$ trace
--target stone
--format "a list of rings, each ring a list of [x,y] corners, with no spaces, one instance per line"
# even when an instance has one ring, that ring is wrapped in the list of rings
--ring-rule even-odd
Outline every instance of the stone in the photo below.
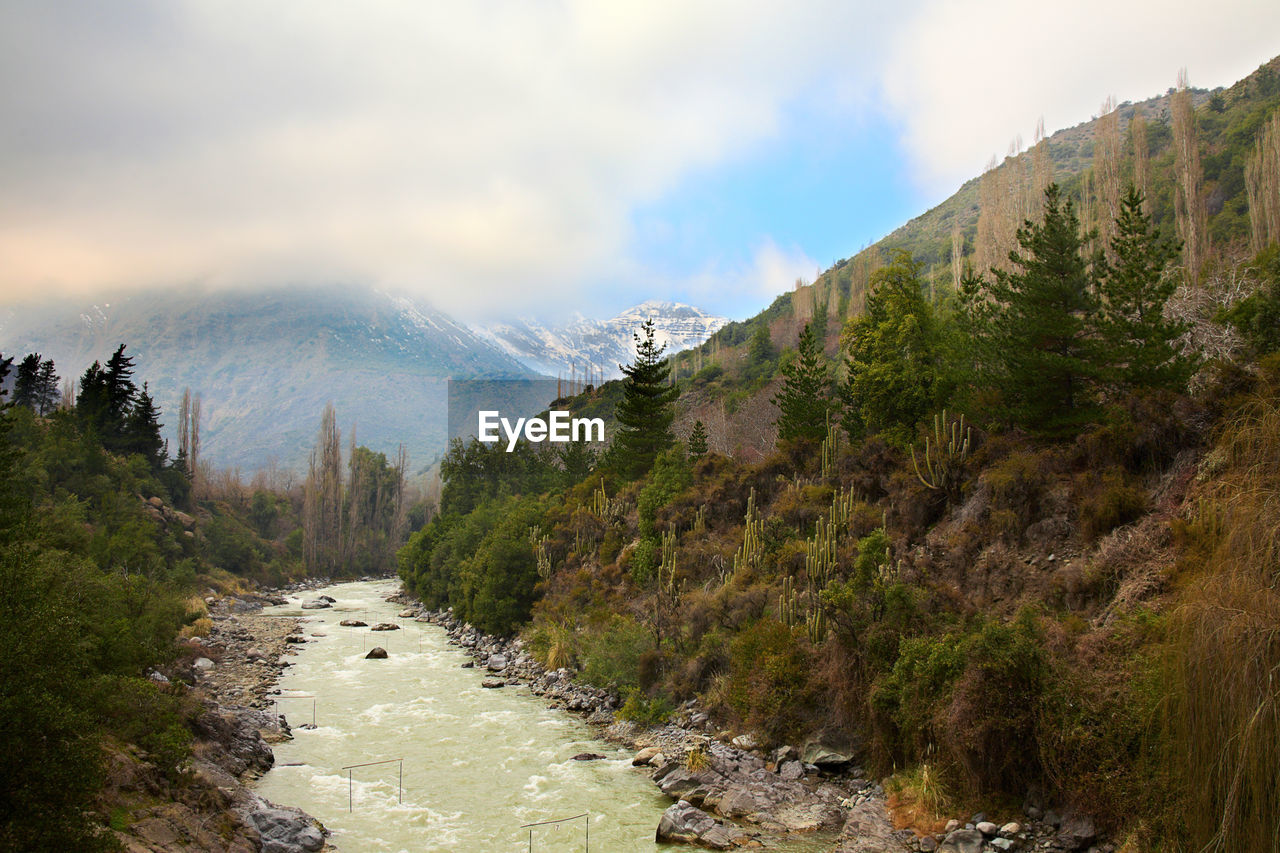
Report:
[[[904,853],[909,849],[896,832],[882,802],[878,800],[865,800],[851,809],[842,829],[834,853]]]
[[[947,834],[946,838],[939,848],[939,853],[982,853],[984,839],[982,834],[975,829],[957,829]]]
[[[508,665],[508,658],[503,654],[499,653],[495,653],[488,656],[486,663],[486,667],[491,671],[496,672],[504,670]]]
[[[1017,840],[1001,837],[993,839],[989,842],[990,846],[1001,851],[1010,851],[1016,848],[1018,844]]]
[[[747,834],[738,828],[721,823],[710,815],[686,801],[682,800],[669,807],[663,814],[655,834],[655,841],[693,844],[715,850],[727,850],[742,845],[747,839]]]
[[[367,659],[384,659],[388,658],[388,652],[383,647],[377,646],[370,650],[365,657]]]
[[[338,624],[345,627],[366,627],[367,623],[361,620],[349,619],[344,619]]]
[[[326,595],[318,595],[318,600],[324,601],[330,604],[336,603],[336,599],[330,596]]]
[[[847,764],[852,761],[852,757],[846,753],[837,750],[818,741],[814,741],[805,745],[802,754],[802,760],[807,764],[811,764],[820,767],[833,767]]]
[[[795,760],[788,760],[783,762],[778,772],[782,779],[792,781],[802,778],[805,774],[804,766],[802,762]]]
[[[275,807],[260,809],[249,814],[250,821],[260,834],[264,853],[294,853],[319,851],[324,845],[324,836],[307,815],[299,810]]]
[[[412,608],[408,608],[399,612],[398,618],[416,618],[418,615],[418,611]]]
[[[961,828],[960,820],[952,819],[947,821],[944,828],[944,833],[949,833],[957,829]]]
[[[633,758],[632,763],[633,766],[648,766],[654,757],[662,754],[660,748],[655,746],[642,748]]]
[[[597,753],[584,752],[573,756],[571,760],[578,761],[592,761],[606,759],[605,755]]]
[[[323,609],[330,608],[332,605],[328,602],[321,600],[313,600],[313,601],[302,603],[301,609],[306,610]]]
[[[504,687],[505,683],[502,679],[492,678],[485,678],[481,683],[481,687],[487,689],[495,689]]]
[[[196,670],[206,671],[214,668],[215,664],[212,660],[206,657],[198,657],[193,661],[192,665]]]
[[[752,734],[748,733],[733,738],[732,745],[740,749],[747,750],[755,750],[758,746],[758,742]]]
[[[1017,835],[1022,829],[1021,825],[1017,822],[1011,821],[1002,826],[999,831],[1000,836],[1007,838]]]
[[[975,829],[980,832],[985,836],[990,837],[997,835],[1001,829],[997,825],[989,821],[983,820],[975,823]]]
[[[1080,849],[1085,847],[1097,836],[1096,827],[1091,817],[1080,815],[1072,815],[1062,820],[1057,838],[1059,842],[1068,845],[1070,849]]]
[[[380,623],[369,629],[372,631],[393,631],[400,630],[400,625],[393,623]]]

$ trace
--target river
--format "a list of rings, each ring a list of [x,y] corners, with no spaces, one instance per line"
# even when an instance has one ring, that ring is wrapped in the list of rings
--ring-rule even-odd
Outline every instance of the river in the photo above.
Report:
[[[276,766],[255,785],[259,793],[275,802],[300,807],[321,820],[333,833],[332,842],[344,853],[382,851],[584,851],[604,851],[689,851],[687,846],[654,844],[654,831],[669,801],[631,761],[631,753],[596,738],[587,723],[568,713],[547,708],[524,687],[481,689],[482,669],[461,667],[469,658],[436,626],[396,617],[401,608],[383,600],[399,587],[393,580],[341,584],[308,593],[264,613],[308,617],[304,630],[308,640],[280,679],[280,708],[293,728],[293,739],[275,745]],[[343,619],[398,623],[402,630],[381,632],[339,626]],[[772,848],[794,852],[830,849],[814,839],[802,839]],[[338,601],[331,609],[302,611],[300,604],[325,593]],[[375,644],[389,651],[387,660],[364,658]],[[572,756],[585,752],[605,754],[605,760],[573,761]],[[533,827],[526,824],[570,818],[562,823]],[[344,770],[346,766],[393,760],[386,763]]]

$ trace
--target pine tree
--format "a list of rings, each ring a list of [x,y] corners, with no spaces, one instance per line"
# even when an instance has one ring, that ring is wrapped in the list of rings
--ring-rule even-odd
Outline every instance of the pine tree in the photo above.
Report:
[[[1174,347],[1174,341],[1186,331],[1188,325],[1165,319],[1163,310],[1178,281],[1166,272],[1181,250],[1176,242],[1164,241],[1143,210],[1143,198],[1136,188],[1131,186],[1122,200],[1111,244],[1112,263],[1105,265],[1099,280],[1099,289],[1103,302],[1102,337],[1107,348],[1108,384],[1118,391],[1136,388],[1160,388],[1177,391],[1184,389],[1195,364]]]
[[[643,336],[638,333],[634,335],[637,351],[635,361],[630,365],[620,367],[625,376],[622,399],[616,408],[616,418],[621,426],[615,439],[614,449],[620,473],[637,479],[649,470],[658,454],[675,443],[671,428],[674,415],[674,401],[679,392],[677,388],[668,384],[669,365],[663,354],[665,347],[655,344],[653,322],[651,318],[642,325]]]
[[[22,406],[37,411],[38,401],[38,390],[40,363],[40,353],[29,353],[19,364],[13,390],[12,403],[16,406]]]
[[[49,414],[56,409],[60,401],[59,378],[55,371],[55,366],[52,358],[42,362],[37,384],[36,403],[37,412],[42,416]]]
[[[696,420],[693,426],[688,443],[688,451],[690,456],[695,459],[699,458],[708,452],[707,437],[707,432],[705,426],[701,420]]]
[[[106,381],[100,362],[95,361],[86,369],[79,382],[79,392],[76,398],[76,414],[83,428],[96,434],[101,438],[107,420],[108,400]]]
[[[1005,415],[1013,422],[1048,434],[1090,421],[1095,415],[1094,387],[1100,371],[1095,332],[1098,304],[1082,249],[1084,238],[1070,198],[1063,202],[1058,185],[1052,184],[1045,190],[1044,217],[1041,223],[1026,222],[1016,235],[1021,251],[1010,252],[1011,271],[995,269],[988,289],[993,305],[984,348],[993,355],[988,380],[1000,392]]]
[[[859,423],[866,432],[885,432],[897,440],[910,441],[916,424],[933,410],[940,388],[941,359],[939,331],[932,308],[923,296],[919,265],[907,251],[898,251],[890,264],[873,274],[864,314],[850,322],[843,336],[848,368],[844,401],[857,409],[854,417],[846,418],[846,428]]]
[[[132,452],[139,453],[158,466],[163,463],[163,451],[164,443],[160,433],[161,425],[158,420],[160,412],[149,392],[148,387],[146,382],[137,394],[135,402],[129,414],[126,426],[127,448]]]
[[[779,410],[777,423],[780,441],[810,440],[820,441],[825,436],[827,412],[832,408],[827,365],[811,325],[806,323],[799,337],[796,357],[781,368],[785,379],[783,388],[772,400]]]
[[[135,400],[137,389],[132,380],[134,364],[132,357],[123,355],[127,345],[121,343],[108,361],[104,372],[105,381],[108,423],[110,431],[117,436],[122,435],[126,429],[126,422]]]

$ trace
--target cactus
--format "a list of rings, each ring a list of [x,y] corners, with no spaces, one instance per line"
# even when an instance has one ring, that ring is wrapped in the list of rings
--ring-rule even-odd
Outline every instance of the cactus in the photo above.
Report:
[[[837,426],[831,422],[829,411],[827,417],[827,426],[826,435],[821,446],[821,476],[828,479],[835,477],[839,442],[839,434]]]
[[[604,485],[603,477],[599,488],[593,491],[592,498],[592,510],[595,514],[603,519],[607,513],[609,504],[609,500]]]
[[[739,570],[747,567],[758,568],[763,551],[761,538],[764,530],[764,522],[756,517],[755,500],[755,490],[753,486],[750,491],[745,520],[743,542],[734,557],[733,573],[736,577]]]
[[[661,541],[661,561],[658,567],[658,589],[674,599],[678,597],[678,587],[675,576],[676,536],[675,531],[667,531],[662,534]]]
[[[940,415],[935,415],[933,436],[927,436],[923,455],[924,471],[913,447],[912,460],[918,480],[929,489],[942,491],[950,502],[959,498],[961,467],[969,452],[971,441],[971,428],[965,425],[965,419],[962,413],[958,419],[949,420],[945,408]]]
[[[540,535],[537,526],[530,526],[529,531],[529,539],[535,553],[538,575],[545,580],[550,578],[553,570],[547,546],[550,539],[549,535]]]
[[[691,532],[696,535],[700,535],[705,534],[707,529],[706,520],[706,504],[701,504],[695,514],[694,520],[691,527]]]
[[[838,487],[834,495],[829,515],[830,522],[833,526],[840,529],[847,529],[853,510],[855,502],[852,490],[846,493],[843,487]]]

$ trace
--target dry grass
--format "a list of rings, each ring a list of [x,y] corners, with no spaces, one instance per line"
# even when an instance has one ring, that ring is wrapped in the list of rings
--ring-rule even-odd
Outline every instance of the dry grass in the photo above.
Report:
[[[1275,387],[1265,389],[1238,417],[1222,445],[1229,466],[1210,499],[1223,521],[1202,580],[1188,585],[1184,602],[1175,615],[1173,674],[1179,686],[1172,709],[1171,734],[1187,785],[1188,806],[1185,817],[1193,850],[1274,853],[1280,850],[1280,540],[1280,398]]]
[[[936,768],[926,763],[912,769],[900,772],[889,778],[886,783],[888,798],[886,803],[895,829],[910,829],[920,835],[938,833],[945,827],[951,807],[951,797]]]

